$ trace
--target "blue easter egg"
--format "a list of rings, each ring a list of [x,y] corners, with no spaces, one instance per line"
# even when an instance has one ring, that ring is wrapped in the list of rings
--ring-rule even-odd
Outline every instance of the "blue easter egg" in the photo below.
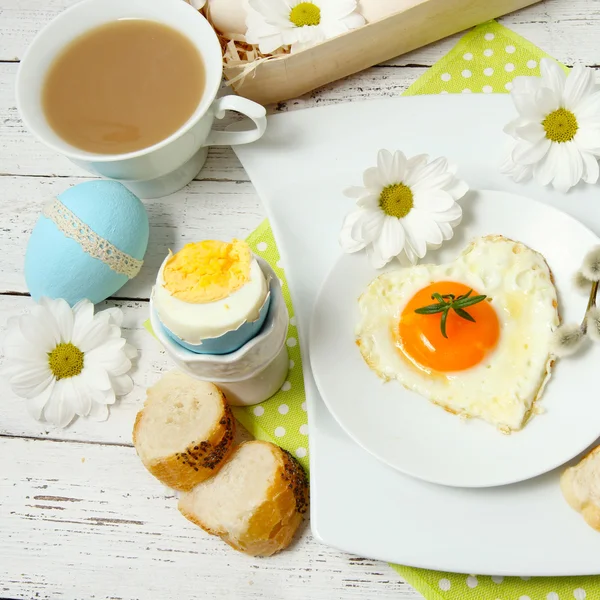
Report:
[[[203,340],[201,344],[192,344],[185,341],[180,338],[171,331],[163,324],[162,326],[166,333],[177,343],[183,347],[195,353],[201,354],[222,355],[231,353],[239,349],[256,336],[260,332],[268,314],[271,300],[271,292],[269,291],[263,305],[259,310],[259,314],[255,321],[245,321],[238,329],[230,331],[216,338],[210,338]]]
[[[72,305],[85,298],[94,303],[101,302],[119,290],[128,280],[128,275],[116,271],[100,259],[92,256],[83,249],[81,243],[72,238],[79,232],[64,233],[53,220],[42,213],[30,236],[25,258],[25,278],[31,296],[37,301],[40,297],[63,298]],[[119,182],[104,180],[93,180],[74,186],[57,196],[61,203],[96,234],[130,257],[142,261],[147,247],[149,234],[149,225],[147,213],[141,201]]]

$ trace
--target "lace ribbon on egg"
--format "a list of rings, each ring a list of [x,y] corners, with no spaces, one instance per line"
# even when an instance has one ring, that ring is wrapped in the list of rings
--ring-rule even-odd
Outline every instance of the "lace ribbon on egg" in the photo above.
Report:
[[[44,206],[42,214],[53,222],[65,236],[76,241],[87,254],[101,261],[117,273],[126,276],[130,279],[137,276],[144,262],[139,260],[120,250],[108,241],[97,234],[64,205],[59,199],[55,199]]]

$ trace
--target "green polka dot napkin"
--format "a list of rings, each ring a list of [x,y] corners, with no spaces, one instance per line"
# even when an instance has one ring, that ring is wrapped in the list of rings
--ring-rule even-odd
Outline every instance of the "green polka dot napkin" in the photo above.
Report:
[[[479,26],[464,36],[452,51],[432,67],[406,91],[405,95],[457,93],[508,93],[515,75],[539,75],[539,61],[547,54],[513,32],[492,21]],[[280,391],[258,406],[234,408],[235,416],[255,437],[278,444],[296,456],[304,467],[308,470],[308,433],[306,407],[301,360],[293,309],[278,251],[270,224],[266,221],[246,239],[253,251],[269,262],[281,279],[284,297],[290,314],[290,324],[287,341],[290,363],[289,374]],[[402,577],[429,600],[571,600],[600,599],[600,577],[536,578],[470,576],[391,565]]]
[[[287,379],[280,390],[271,398],[257,406],[245,407],[237,407],[233,409],[235,417],[254,437],[275,443],[292,453],[308,472],[308,430],[304,387],[300,351],[294,314],[288,287],[273,234],[268,221],[264,221],[247,239],[252,251],[263,258],[272,266],[282,283],[282,291],[290,317],[287,341],[287,348],[290,361],[290,368]]]

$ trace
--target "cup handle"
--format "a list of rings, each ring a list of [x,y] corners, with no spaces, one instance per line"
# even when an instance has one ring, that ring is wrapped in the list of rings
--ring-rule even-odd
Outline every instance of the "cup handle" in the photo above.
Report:
[[[250,130],[242,131],[211,131],[203,146],[218,146],[247,144],[257,140],[262,137],[266,129],[266,111],[264,107],[252,101],[242,97],[234,95],[228,95],[217,99],[213,103],[210,109],[214,112],[216,119],[223,119],[227,110],[233,110],[250,118],[254,123],[256,127]]]

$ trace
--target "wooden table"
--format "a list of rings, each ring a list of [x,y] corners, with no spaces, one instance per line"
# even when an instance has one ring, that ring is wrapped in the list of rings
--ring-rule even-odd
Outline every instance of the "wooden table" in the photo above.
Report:
[[[249,179],[230,149],[214,149],[198,181],[172,196],[146,202],[151,224],[150,244],[142,272],[106,304],[123,308],[125,335],[141,352],[133,374],[136,389],[116,404],[108,421],[100,424],[80,419],[64,431],[31,420],[22,401],[13,395],[3,378],[0,382],[0,598],[136,599],[261,598],[272,599],[403,598],[407,600],[421,597],[385,563],[351,556],[316,543],[307,524],[290,549],[270,559],[256,559],[234,552],[218,539],[209,536],[179,516],[173,494],[144,471],[131,444],[131,427],[146,390],[171,364],[156,342],[141,327],[147,316],[149,292],[157,270],[168,248],[204,238],[227,239],[248,234],[265,216]],[[36,32],[75,0],[2,0],[0,7],[0,315],[1,337],[7,319],[31,307],[23,275],[24,249],[43,202],[90,176],[37,142],[22,125],[15,107],[13,87],[20,57]],[[577,60],[600,69],[600,0],[546,0],[500,21],[570,66]],[[306,96],[271,107],[272,112],[400,94],[458,41],[455,36],[331,85]]]

